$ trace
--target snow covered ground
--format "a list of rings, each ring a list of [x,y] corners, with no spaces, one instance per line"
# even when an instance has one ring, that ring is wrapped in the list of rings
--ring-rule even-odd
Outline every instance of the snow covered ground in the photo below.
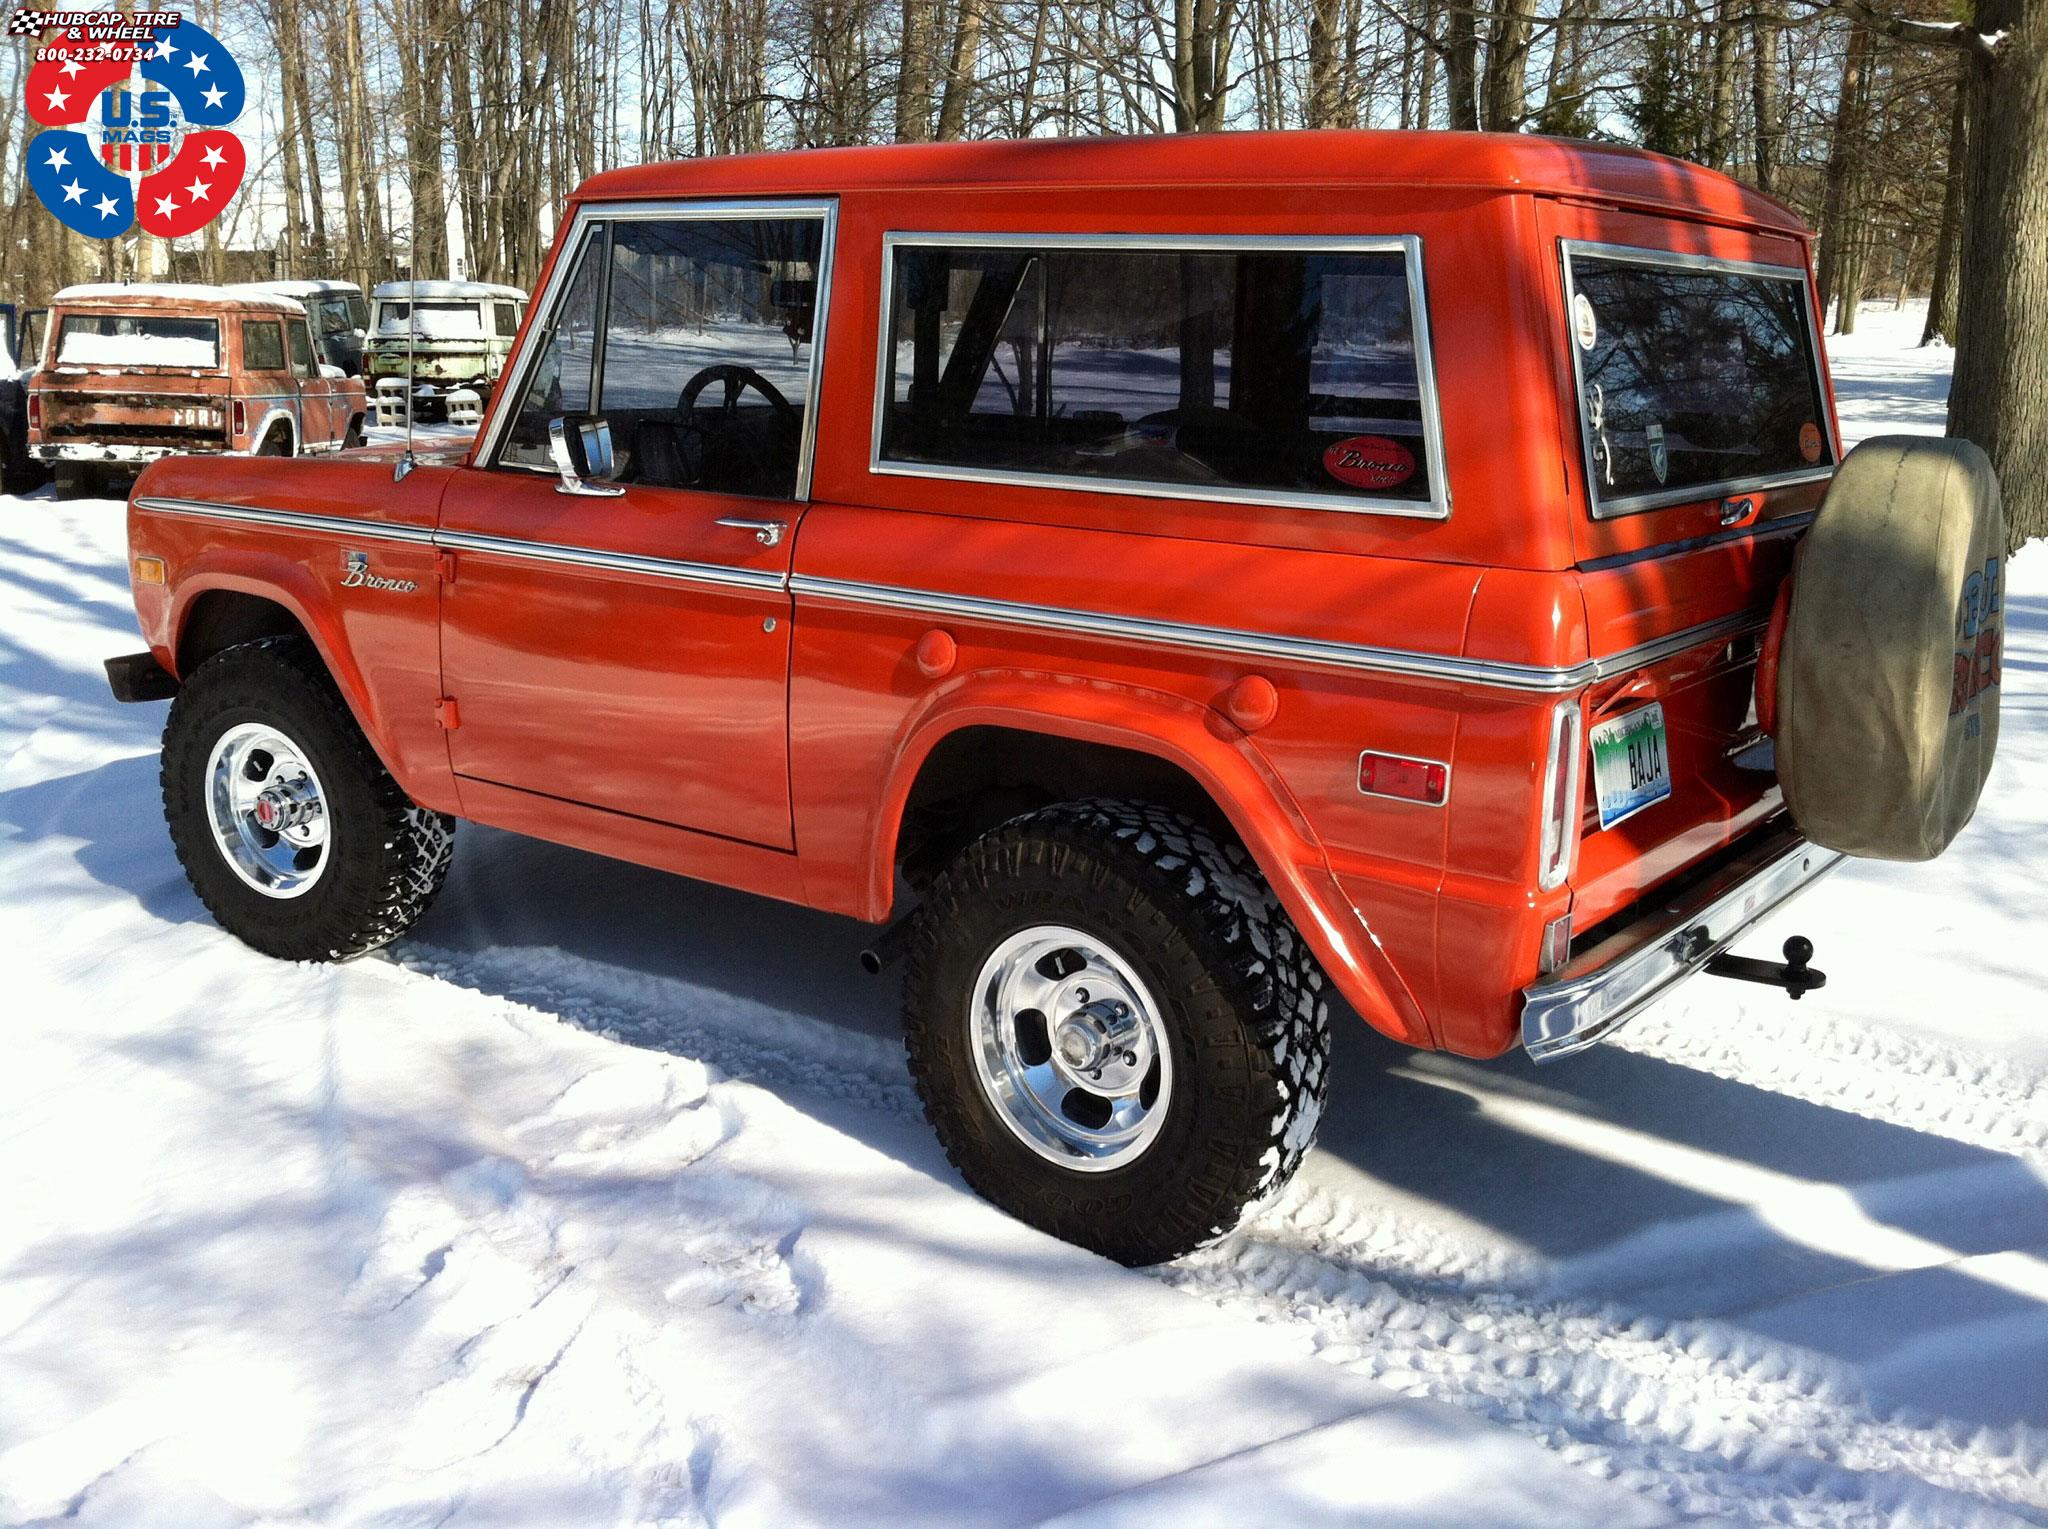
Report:
[[[1767,954],[1793,929],[1813,936],[1831,985],[1802,1003],[1704,981],[1606,1047],[1545,1069],[1405,1053],[1345,1021],[1323,1143],[1289,1193],[1221,1246],[1149,1275],[1124,1271],[1023,1230],[961,1191],[918,1120],[895,1038],[892,985],[858,975],[856,925],[469,827],[446,895],[410,940],[348,968],[281,966],[246,951],[208,923],[171,858],[155,796],[157,706],[114,706],[97,661],[135,646],[117,505],[0,499],[0,1524],[180,1525],[1018,1524],[1393,1523],[2048,1524],[2048,636],[2048,553],[2012,565],[2001,759],[1976,823],[1931,867],[1849,866],[1744,946]],[[1947,352],[1915,352],[1919,317],[1874,310],[1834,360],[1848,435],[1940,427]]]

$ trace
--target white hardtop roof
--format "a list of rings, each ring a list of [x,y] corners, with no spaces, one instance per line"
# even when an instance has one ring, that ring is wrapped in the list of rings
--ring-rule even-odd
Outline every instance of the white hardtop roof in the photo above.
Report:
[[[421,280],[381,283],[374,288],[372,296],[378,299],[440,299],[473,300],[489,298],[500,298],[525,301],[528,295],[525,291],[509,286],[491,283],[443,280]]]
[[[255,281],[229,284],[226,290],[239,293],[263,293],[296,299],[334,294],[360,293],[361,289],[356,283],[340,280],[304,279],[281,279],[272,281]]]
[[[194,283],[99,283],[74,285],[57,291],[50,300],[54,306],[84,303],[207,306],[241,309],[251,308],[304,315],[304,306],[291,298],[273,293],[259,293]]]

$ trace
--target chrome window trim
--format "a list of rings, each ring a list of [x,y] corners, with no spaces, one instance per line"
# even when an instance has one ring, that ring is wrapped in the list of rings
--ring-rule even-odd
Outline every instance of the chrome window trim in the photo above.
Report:
[[[493,396],[491,411],[474,449],[470,464],[487,471],[507,471],[552,476],[551,471],[497,463],[496,455],[541,349],[540,337],[549,331],[561,293],[574,270],[595,225],[639,221],[732,221],[770,217],[820,220],[822,226],[809,384],[795,490],[792,499],[772,502],[807,502],[810,495],[817,431],[817,415],[822,402],[823,363],[836,251],[837,198],[806,197],[781,199],[722,199],[691,201],[654,201],[581,204],[558,248],[559,252],[543,290],[530,301],[529,310],[537,315]],[[689,493],[704,491],[649,485],[659,491]]]
[[[1597,521],[1655,509],[1831,479],[1842,457],[1820,358],[1822,330],[1806,268],[1564,238],[1558,240],[1563,292],[1562,334],[1571,359],[1574,411],[1580,443],[1588,510]],[[1829,447],[1830,463],[1781,473],[1726,480],[1605,500],[1600,496],[1584,399],[1583,353],[1572,330],[1572,308],[1577,292],[1571,260],[1578,254],[1649,267],[1705,270],[1797,282],[1805,301],[1808,372],[1820,404],[1820,422]]]
[[[1448,519],[1451,509],[1420,236],[1093,234],[1025,231],[994,232],[890,230],[882,235],[878,344],[868,467],[871,474],[1124,496],[1438,520]],[[882,458],[882,436],[891,394],[896,247],[1098,249],[1158,252],[1193,250],[1219,253],[1402,254],[1406,274],[1426,467],[1430,475],[1431,497],[1426,501],[1248,488],[1213,488],[1139,480],[918,464]]]

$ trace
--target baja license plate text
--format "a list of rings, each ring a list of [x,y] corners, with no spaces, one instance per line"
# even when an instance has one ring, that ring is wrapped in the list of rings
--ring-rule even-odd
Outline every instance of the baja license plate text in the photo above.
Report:
[[[1589,738],[1593,759],[1594,781],[1602,829],[1609,828],[1671,794],[1671,786],[1665,718],[1661,705],[1655,702],[1592,727]]]

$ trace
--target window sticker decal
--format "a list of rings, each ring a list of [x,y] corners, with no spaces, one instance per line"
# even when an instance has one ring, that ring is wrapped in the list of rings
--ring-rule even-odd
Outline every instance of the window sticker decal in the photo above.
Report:
[[[1331,444],[1323,453],[1324,470],[1337,480],[1351,486],[1370,489],[1391,488],[1407,482],[1415,473],[1416,461],[1412,452],[1398,441],[1378,436],[1353,436]]]
[[[1574,298],[1572,308],[1574,334],[1580,349],[1590,351],[1597,342],[1598,334],[1597,318],[1591,300],[1583,293],[1577,293]]]
[[[1808,464],[1820,461],[1823,448],[1823,436],[1816,422],[1808,421],[1801,426],[1798,441],[1800,454]]]

